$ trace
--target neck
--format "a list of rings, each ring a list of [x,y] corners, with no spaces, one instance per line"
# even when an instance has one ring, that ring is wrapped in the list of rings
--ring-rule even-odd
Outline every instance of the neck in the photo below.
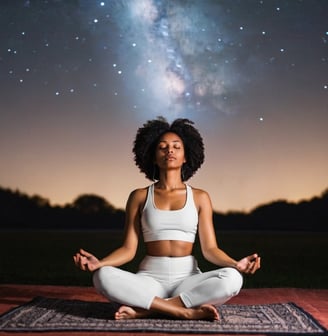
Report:
[[[185,186],[185,185],[181,178],[180,173],[179,175],[175,174],[169,174],[167,171],[166,174],[161,174],[159,181],[157,182],[157,186],[159,189],[172,190],[173,190],[186,187]]]

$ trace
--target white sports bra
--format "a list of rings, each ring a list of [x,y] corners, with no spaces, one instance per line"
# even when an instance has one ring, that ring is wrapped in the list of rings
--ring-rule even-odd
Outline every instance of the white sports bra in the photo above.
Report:
[[[141,226],[144,239],[145,242],[164,240],[178,240],[190,242],[194,242],[198,224],[198,212],[194,202],[192,188],[186,184],[186,202],[183,208],[176,210],[162,210],[156,208],[154,200],[154,183],[148,187],[146,203],[142,212],[141,221]]]

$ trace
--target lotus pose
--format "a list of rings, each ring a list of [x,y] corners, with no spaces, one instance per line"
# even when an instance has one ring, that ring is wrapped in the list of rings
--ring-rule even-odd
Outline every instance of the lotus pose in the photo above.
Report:
[[[81,270],[93,272],[94,287],[107,298],[122,305],[115,314],[115,319],[125,319],[142,318],[159,313],[179,319],[205,319],[216,320],[220,318],[214,305],[221,305],[239,293],[243,282],[242,273],[253,274],[260,268],[260,257],[255,253],[237,261],[228,255],[218,247],[212,219],[213,212],[210,198],[207,192],[190,186],[186,182],[198,169],[204,161],[204,147],[202,138],[192,121],[185,119],[177,119],[170,125],[163,117],[149,121],[139,128],[133,146],[134,159],[141,172],[154,183],[147,187],[134,190],[129,196],[126,207],[125,237],[122,246],[101,259],[82,249],[74,255],[74,262]],[[198,268],[196,259],[191,255],[197,231],[203,256],[210,262],[220,267],[204,273]],[[141,235],[145,246],[146,255],[142,261],[136,274],[121,269],[118,267],[134,259]]]

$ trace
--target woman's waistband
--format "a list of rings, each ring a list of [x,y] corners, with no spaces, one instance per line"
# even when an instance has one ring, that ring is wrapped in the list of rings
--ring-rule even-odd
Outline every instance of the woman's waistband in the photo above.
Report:
[[[172,257],[152,256],[146,255],[142,261],[139,270],[147,270],[152,269],[152,270],[156,269],[158,271],[162,270],[163,272],[167,272],[167,270],[173,268],[176,270],[180,269],[182,271],[189,271],[193,270],[198,267],[197,264],[197,260],[191,255],[180,257]]]

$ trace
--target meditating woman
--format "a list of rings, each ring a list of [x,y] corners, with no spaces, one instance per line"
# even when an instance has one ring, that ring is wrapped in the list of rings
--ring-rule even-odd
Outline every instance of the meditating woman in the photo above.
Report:
[[[149,121],[139,128],[134,142],[133,151],[136,164],[147,178],[154,181],[150,186],[132,191],[128,199],[126,209],[125,237],[122,246],[101,259],[82,249],[73,257],[76,265],[83,270],[94,272],[93,279],[96,289],[110,300],[122,304],[115,315],[115,319],[129,319],[145,317],[159,313],[181,319],[219,319],[218,313],[214,305],[221,305],[240,292],[243,281],[242,273],[254,274],[260,266],[260,257],[255,253],[238,261],[230,257],[218,247],[212,219],[213,212],[210,198],[207,192],[192,187],[185,182],[198,170],[204,160],[204,147],[202,138],[192,121],[185,119],[177,119],[171,125],[162,117]],[[146,254],[136,274],[117,268],[132,260],[135,256],[141,233],[145,244]],[[221,267],[207,272],[201,272],[192,253],[194,243],[197,231],[203,256],[210,262]]]

